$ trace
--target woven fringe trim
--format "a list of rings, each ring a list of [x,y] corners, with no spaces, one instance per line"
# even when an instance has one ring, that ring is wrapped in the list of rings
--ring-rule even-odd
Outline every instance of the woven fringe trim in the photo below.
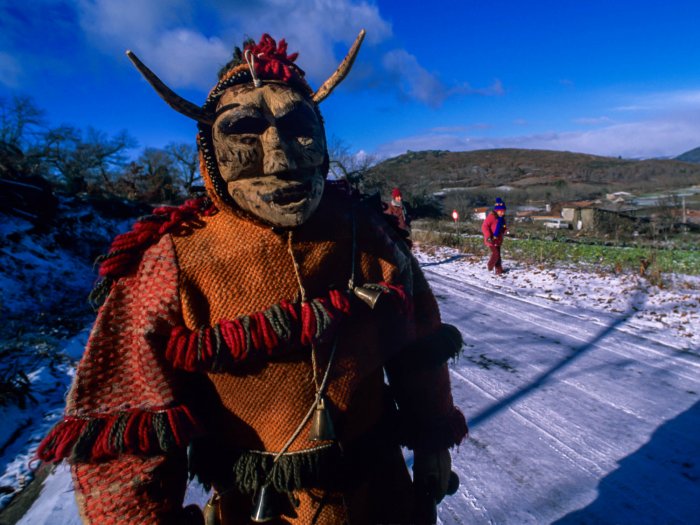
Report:
[[[460,444],[464,438],[468,435],[468,426],[465,417],[458,408],[454,407],[450,414],[429,422],[420,428],[416,428],[414,423],[404,420],[401,423],[401,445],[405,446],[411,449],[443,450]]]
[[[165,357],[176,368],[189,371],[221,372],[256,357],[270,357],[318,343],[331,341],[341,320],[350,315],[353,307],[347,293],[331,290],[326,297],[317,298],[300,304],[284,301],[263,311],[229,320],[223,320],[212,327],[204,327],[197,330],[190,330],[182,326],[175,327],[172,331],[167,345]],[[409,304],[407,296],[402,287],[380,283],[381,290],[400,304],[400,311],[405,311]]]
[[[462,349],[463,341],[461,333],[455,326],[443,323],[435,332],[414,342],[402,350],[399,356],[390,366],[406,369],[418,369],[435,368],[458,356]]]
[[[284,454],[275,464],[275,454],[255,451],[247,451],[237,458],[233,465],[233,471],[237,486],[240,491],[249,493],[269,482],[280,492],[288,492],[312,487],[325,486],[341,473],[337,472],[341,457],[339,449],[333,443],[316,449]]]
[[[183,233],[189,229],[201,226],[197,221],[203,216],[210,216],[217,212],[216,208],[207,197],[187,200],[182,206],[163,206],[154,209],[151,215],[141,218],[133,224],[131,231],[116,236],[111,245],[108,253],[97,258],[96,262],[99,266],[99,279],[89,297],[89,301],[95,306],[100,306],[108,294],[112,283],[118,278],[127,274],[137,265],[146,249],[157,242],[164,235],[171,232]]]
[[[67,458],[72,462],[98,461],[119,456],[120,454],[155,455],[186,447],[194,436],[201,433],[200,425],[185,406],[181,406],[155,411],[147,411],[137,410],[106,415],[99,415],[89,418],[79,418],[67,416],[52,429],[39,446],[37,456],[45,462],[58,462]]]

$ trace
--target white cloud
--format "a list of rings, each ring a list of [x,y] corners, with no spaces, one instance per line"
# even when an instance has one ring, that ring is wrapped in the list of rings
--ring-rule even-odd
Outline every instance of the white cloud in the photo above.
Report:
[[[474,88],[468,82],[452,88],[448,91],[448,95],[470,95],[495,96],[499,96],[505,94],[505,90],[500,79],[495,79],[491,85],[484,88]]]
[[[630,113],[635,112],[647,111],[653,109],[649,106],[635,105],[622,105],[624,106],[619,106],[612,108],[613,111],[626,112]]]
[[[153,60],[151,69],[157,69],[159,75],[170,82],[175,86],[198,86],[205,89],[210,88],[214,85],[216,79],[215,74],[219,67],[227,61],[230,54],[228,47],[219,38],[206,38],[202,34],[184,29],[179,29],[162,33],[159,39],[151,49],[149,53]]]
[[[169,29],[185,23],[190,12],[188,0],[76,0],[77,8],[81,27],[92,40],[105,49],[109,49],[126,44],[134,46],[140,43],[151,43],[156,40],[161,33]]]
[[[484,137],[462,130],[433,127],[430,133],[402,138],[381,146],[376,150],[379,157],[395,156],[409,150],[444,149],[455,151],[496,148],[516,148],[539,149],[580,152],[608,156],[631,158],[671,157],[700,146],[700,90],[677,90],[673,91],[619,96],[622,103],[615,110],[625,110],[627,119],[637,111],[637,119],[621,123],[622,113],[615,119],[605,116],[577,119],[572,122],[582,125],[595,126],[595,129],[580,131],[554,131],[547,133],[525,134],[497,137]],[[519,118],[512,123],[517,126],[528,124]]]
[[[468,125],[442,126],[433,127],[429,130],[433,133],[454,133],[467,131],[472,130],[476,130],[490,129],[494,126],[492,124],[484,123],[475,123]]]
[[[264,33],[288,42],[290,53],[300,51],[298,64],[305,72],[312,87],[317,87],[333,73],[361,28],[367,31],[365,47],[384,42],[392,36],[392,24],[383,18],[377,6],[364,0],[249,0],[245,2],[212,0],[73,0],[76,4],[82,29],[97,48],[114,56],[120,56],[125,49],[131,49],[165,82],[172,88],[192,87],[207,90],[214,84],[216,71],[229,59],[234,46],[241,44],[246,36],[257,40]],[[505,93],[501,81],[497,79],[486,88],[475,88],[467,83],[448,87],[435,75],[425,69],[412,54],[403,49],[393,49],[379,58],[366,48],[361,54],[355,78],[361,78],[364,86],[373,86],[377,89],[397,89],[405,97],[433,107],[439,107],[448,96],[470,94],[490,96]]]
[[[196,87],[207,90],[214,84],[217,70],[228,60],[235,45],[241,45],[247,35],[257,40],[265,31],[277,39],[285,38],[289,44],[289,52],[301,51],[299,64],[313,83],[319,84],[332,74],[343,57],[334,55],[334,44],[344,43],[347,49],[362,28],[367,29],[367,43],[375,43],[391,36],[391,25],[380,16],[377,7],[364,1],[344,0],[333,1],[311,0],[258,0],[240,4],[215,0],[195,2],[191,0],[77,0],[82,29],[103,50],[115,52],[130,48],[160,77],[172,87]],[[206,34],[196,26],[195,20],[211,19],[211,24],[203,26],[209,28],[214,34]]]
[[[350,45],[356,38],[360,30],[364,28],[367,32],[366,43],[372,45],[383,41],[393,35],[390,23],[383,19],[377,7],[364,1],[348,0],[264,0],[257,3],[255,8],[247,11],[220,10],[221,15],[228,18],[229,24],[241,34],[245,31],[250,36],[257,40],[263,32],[267,32],[277,39],[285,38],[289,44],[289,52],[300,51],[299,65],[304,69],[311,81],[320,84],[334,72]],[[338,43],[343,43],[341,55],[334,54],[334,46]]]
[[[589,126],[596,126],[608,124],[612,124],[613,120],[606,116],[602,116],[600,117],[586,117],[578,118],[573,120],[574,123]]]
[[[404,138],[385,144],[378,148],[377,154],[382,157],[389,157],[404,153],[408,150],[445,149],[455,151],[497,148],[516,148],[539,149],[579,152],[608,156],[621,156],[627,158],[642,158],[675,156],[700,145],[700,111],[681,120],[653,120],[613,125],[598,129],[582,132],[557,132],[492,138],[451,134],[431,134]]]
[[[672,91],[649,93],[638,95],[623,95],[627,99],[625,103],[613,108],[614,111],[631,113],[634,112],[643,112],[684,111],[689,109],[700,110],[700,90],[675,90]]]
[[[78,7],[81,26],[92,42],[105,52],[116,55],[130,48],[163,80],[172,87],[198,87],[205,90],[213,85],[217,68],[227,60],[229,49],[218,37],[206,37],[199,32],[187,28],[192,13],[189,0],[154,0],[147,2],[140,0],[79,0]]]
[[[391,75],[401,91],[404,95],[433,107],[439,107],[448,95],[446,88],[436,77],[421,66],[415,56],[402,49],[396,49],[384,54],[382,64],[387,72]]]
[[[440,107],[448,97],[462,95],[498,96],[505,93],[502,83],[499,79],[495,79],[492,85],[482,88],[474,88],[468,82],[456,86],[448,87],[435,75],[429,72],[420,65],[416,57],[403,49],[395,49],[386,53],[382,59],[382,64],[392,84],[397,86],[402,95],[408,98],[416,100],[434,108]]]

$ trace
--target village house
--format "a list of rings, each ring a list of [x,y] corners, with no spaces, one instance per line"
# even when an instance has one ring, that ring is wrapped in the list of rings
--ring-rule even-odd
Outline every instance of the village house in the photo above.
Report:
[[[474,208],[471,216],[472,220],[478,221],[482,221],[485,220],[486,216],[491,209],[490,207],[477,207],[479,208]]]

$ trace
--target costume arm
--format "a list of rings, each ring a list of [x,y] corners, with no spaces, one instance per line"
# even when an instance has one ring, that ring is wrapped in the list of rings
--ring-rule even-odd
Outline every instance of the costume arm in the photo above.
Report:
[[[411,264],[413,279],[413,315],[415,327],[415,340],[401,351],[399,355],[390,361],[386,367],[392,391],[399,410],[401,422],[402,443],[410,448],[435,451],[445,449],[460,443],[467,433],[467,426],[463,415],[454,404],[451,392],[449,373],[446,363],[449,358],[458,354],[462,345],[461,335],[455,327],[441,323],[439,311],[435,298],[415,258],[411,256]]]
[[[180,322],[177,266],[172,241],[167,236],[146,251],[136,272],[115,282],[105,303],[100,310],[68,397],[65,415],[41,444],[38,453],[41,460],[57,462],[65,458],[71,463],[80,513],[85,523],[173,523],[182,506],[186,479],[185,447],[198,429],[198,424],[179,392],[177,375],[163,357],[165,344],[172,328]]]

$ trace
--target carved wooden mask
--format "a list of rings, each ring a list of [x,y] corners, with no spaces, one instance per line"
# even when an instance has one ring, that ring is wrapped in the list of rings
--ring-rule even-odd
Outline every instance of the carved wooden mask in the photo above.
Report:
[[[323,190],[325,177],[326,142],[324,128],[312,102],[288,86],[275,83],[266,83],[258,88],[245,84],[232,87],[222,94],[218,103],[212,134],[217,164],[229,194],[240,208],[269,224],[281,227],[293,227],[304,223],[318,207]]]

